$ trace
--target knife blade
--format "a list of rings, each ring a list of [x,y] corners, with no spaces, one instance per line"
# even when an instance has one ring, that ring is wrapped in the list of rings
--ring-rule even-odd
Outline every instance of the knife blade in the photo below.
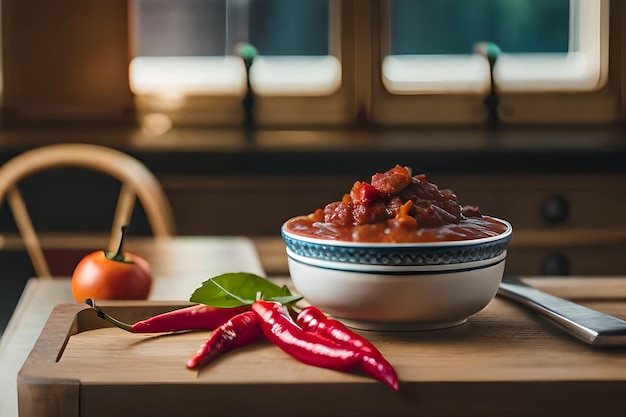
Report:
[[[596,347],[626,347],[626,321],[555,296],[546,293],[530,286],[523,282],[516,276],[505,274],[499,286],[498,295],[516,302],[544,316],[560,328],[583,342]]]

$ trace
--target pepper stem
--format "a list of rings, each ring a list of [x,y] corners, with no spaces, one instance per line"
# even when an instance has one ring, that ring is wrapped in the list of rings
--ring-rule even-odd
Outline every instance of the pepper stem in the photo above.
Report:
[[[95,300],[91,299],[92,298],[88,298],[84,301],[95,310],[97,315],[108,322],[119,328],[127,331],[132,332],[132,325],[123,322],[114,318],[103,311],[100,307],[96,305]]]

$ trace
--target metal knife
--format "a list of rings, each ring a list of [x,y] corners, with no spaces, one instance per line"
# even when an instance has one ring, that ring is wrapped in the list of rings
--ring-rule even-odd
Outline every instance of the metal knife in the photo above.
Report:
[[[626,321],[549,294],[534,288],[524,283],[515,276],[505,274],[498,290],[498,295],[517,302],[543,315],[559,327],[580,340],[590,345],[600,347],[626,347]]]

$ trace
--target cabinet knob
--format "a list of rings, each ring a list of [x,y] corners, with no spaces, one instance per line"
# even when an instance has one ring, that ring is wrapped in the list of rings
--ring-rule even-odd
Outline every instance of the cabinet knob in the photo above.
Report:
[[[569,218],[570,208],[569,203],[563,196],[559,195],[554,195],[546,200],[543,206],[543,216],[546,221],[553,224],[557,224],[565,222]]]
[[[543,268],[543,274],[548,275],[557,276],[570,275],[571,271],[571,267],[570,262],[567,256],[561,253],[553,253],[548,256],[544,261]]]

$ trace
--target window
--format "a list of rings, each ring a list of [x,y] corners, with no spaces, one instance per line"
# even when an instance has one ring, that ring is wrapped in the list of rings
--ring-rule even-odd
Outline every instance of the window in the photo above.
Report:
[[[380,55],[381,83],[375,91],[374,112],[380,121],[393,124],[414,121],[426,122],[450,122],[442,114],[453,112],[452,121],[482,123],[489,117],[483,99],[491,91],[492,73],[495,89],[500,97],[499,116],[503,122],[520,122],[571,121],[580,116],[572,109],[585,110],[580,99],[592,97],[606,85],[608,77],[608,0],[451,0],[429,1],[391,0],[382,6],[380,23],[381,37]],[[495,44],[501,52],[491,64],[485,56],[477,52],[485,41]],[[603,97],[601,93],[595,95],[603,106],[614,106],[615,97]],[[593,122],[598,114],[590,111],[582,117]],[[556,107],[565,104],[560,115]],[[610,111],[604,114],[609,118],[615,115]]]
[[[497,84],[502,91],[592,91],[603,87],[607,81],[608,65],[608,51],[603,49],[603,44],[608,44],[608,7],[599,0],[570,0],[565,2],[561,0],[562,5],[555,2],[555,6],[562,7],[569,4],[569,10],[562,10],[559,14],[549,12],[542,23],[543,27],[559,27],[558,32],[570,34],[565,41],[560,39],[561,48],[533,51],[522,50],[518,52],[504,54],[499,58],[495,68],[495,78]],[[558,20],[558,16],[567,16],[569,11],[569,20],[564,22]],[[550,2],[535,2],[543,7]],[[555,14],[555,18],[550,17]]]
[[[313,106],[309,119],[314,122],[345,122],[347,94],[342,89],[341,40],[338,36],[341,10],[340,2],[331,0],[190,0],[179,1],[157,0],[136,0],[136,55],[130,66],[131,88],[138,98],[138,106],[144,110],[144,117],[157,112],[166,113],[178,122],[217,123],[221,121],[225,124],[241,123],[243,116],[242,101],[247,91],[247,71],[242,58],[237,54],[242,45],[252,45],[257,52],[249,71],[250,85],[256,96],[254,112],[258,123],[286,123],[294,119],[294,111],[304,115],[302,101],[307,100],[306,106]]]

